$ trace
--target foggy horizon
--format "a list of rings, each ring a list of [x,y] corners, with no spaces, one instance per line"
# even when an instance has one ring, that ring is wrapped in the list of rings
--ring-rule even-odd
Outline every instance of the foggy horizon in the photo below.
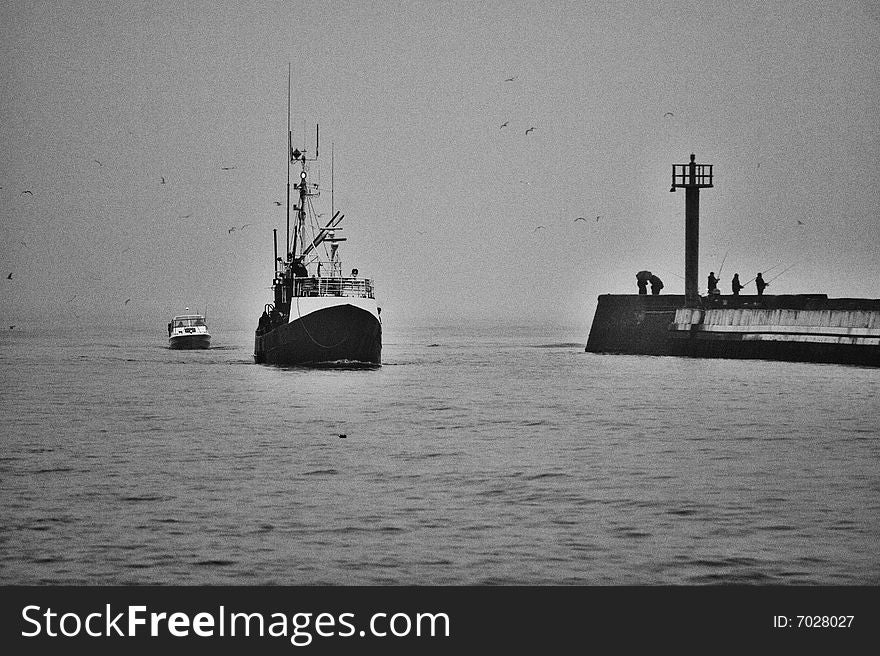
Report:
[[[320,206],[328,210],[332,148],[334,209],[344,212],[342,264],[373,280],[386,329],[496,322],[582,327],[586,336],[599,294],[636,294],[635,271],[650,269],[664,279],[664,295],[684,292],[684,192],[669,193],[672,165],[695,161],[714,165],[715,186],[700,193],[700,292],[706,292],[706,276],[722,266],[720,290],[727,294],[735,271],[744,281],[770,269],[768,294],[823,293],[831,297],[878,298],[880,223],[880,11],[871,3],[737,3],[696,12],[690,3],[382,3],[366,6],[348,3],[174,3],[161,0],[147,5],[8,3],[0,10],[3,60],[0,123],[5,164],[0,175],[3,274],[2,321],[19,326],[81,324],[96,315],[163,333],[172,315],[206,307],[219,326],[253,327],[271,292],[274,228],[284,242],[286,188],[287,70],[291,63],[293,146],[313,148],[315,124],[321,125]]]

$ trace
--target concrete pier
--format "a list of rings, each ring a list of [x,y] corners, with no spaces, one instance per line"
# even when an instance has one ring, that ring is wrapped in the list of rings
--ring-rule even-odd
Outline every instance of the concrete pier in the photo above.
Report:
[[[699,307],[688,306],[683,296],[601,295],[587,345],[587,352],[693,356],[698,357],[742,358],[854,364],[880,367],[880,299],[829,299],[820,293],[803,295],[703,297]]]
[[[598,297],[598,303],[585,351],[591,352],[668,355],[678,346],[673,340],[669,328],[675,317],[676,310],[685,306],[685,295],[613,295],[607,294]]]

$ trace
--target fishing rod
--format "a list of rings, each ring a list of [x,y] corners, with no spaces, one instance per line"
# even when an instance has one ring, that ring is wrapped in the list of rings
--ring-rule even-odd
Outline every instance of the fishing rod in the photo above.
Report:
[[[783,275],[793,267],[798,264],[799,264],[799,262],[795,262],[789,266],[781,272],[766,282],[769,286],[769,283]]]
[[[726,258],[729,252],[729,248],[725,253],[725,254],[722,260],[720,267],[718,271],[718,277],[720,278]]]
[[[780,262],[767,269],[762,270],[765,273],[771,271],[776,268],[782,263]],[[743,287],[754,281],[757,277],[758,276],[754,276],[754,277],[745,283],[744,282]]]
[[[665,274],[663,275],[667,274],[672,275],[680,279],[684,280],[684,277],[672,272],[672,271],[667,270],[663,269],[658,269],[656,270],[661,271]]]

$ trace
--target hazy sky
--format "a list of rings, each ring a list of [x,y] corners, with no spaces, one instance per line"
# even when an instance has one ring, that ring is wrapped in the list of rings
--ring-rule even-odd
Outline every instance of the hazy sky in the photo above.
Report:
[[[384,321],[392,326],[546,320],[588,329],[598,294],[636,292],[634,272],[649,268],[663,278],[668,293],[683,293],[683,192],[669,193],[671,166],[689,159],[716,165],[717,186],[701,193],[701,291],[710,268],[721,272],[723,292],[736,271],[744,281],[771,267],[769,293],[822,292],[834,297],[880,297],[880,12],[872,2],[394,2],[7,2],[0,9],[0,145],[0,258],[3,274],[0,319],[10,324],[36,318],[81,322],[96,314],[154,324],[161,333],[171,315],[188,306],[207,310],[216,323],[252,328],[264,303],[271,301],[272,228],[283,244],[285,181],[287,64],[293,64],[294,141],[312,148],[315,123],[320,123],[323,188],[329,188],[331,142],[334,150],[334,208],[345,212],[342,264],[375,279]]]

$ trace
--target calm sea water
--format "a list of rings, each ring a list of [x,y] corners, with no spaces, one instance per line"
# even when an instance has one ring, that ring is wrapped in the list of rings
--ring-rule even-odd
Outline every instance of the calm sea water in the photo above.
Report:
[[[435,329],[386,334],[382,368],[284,369],[252,364],[252,331],[214,331],[214,347],[205,351],[170,351],[162,331],[126,334],[13,331],[0,334],[0,438],[0,584],[714,584],[880,584],[880,370],[829,365],[585,354],[586,331],[497,327],[485,330]]]

